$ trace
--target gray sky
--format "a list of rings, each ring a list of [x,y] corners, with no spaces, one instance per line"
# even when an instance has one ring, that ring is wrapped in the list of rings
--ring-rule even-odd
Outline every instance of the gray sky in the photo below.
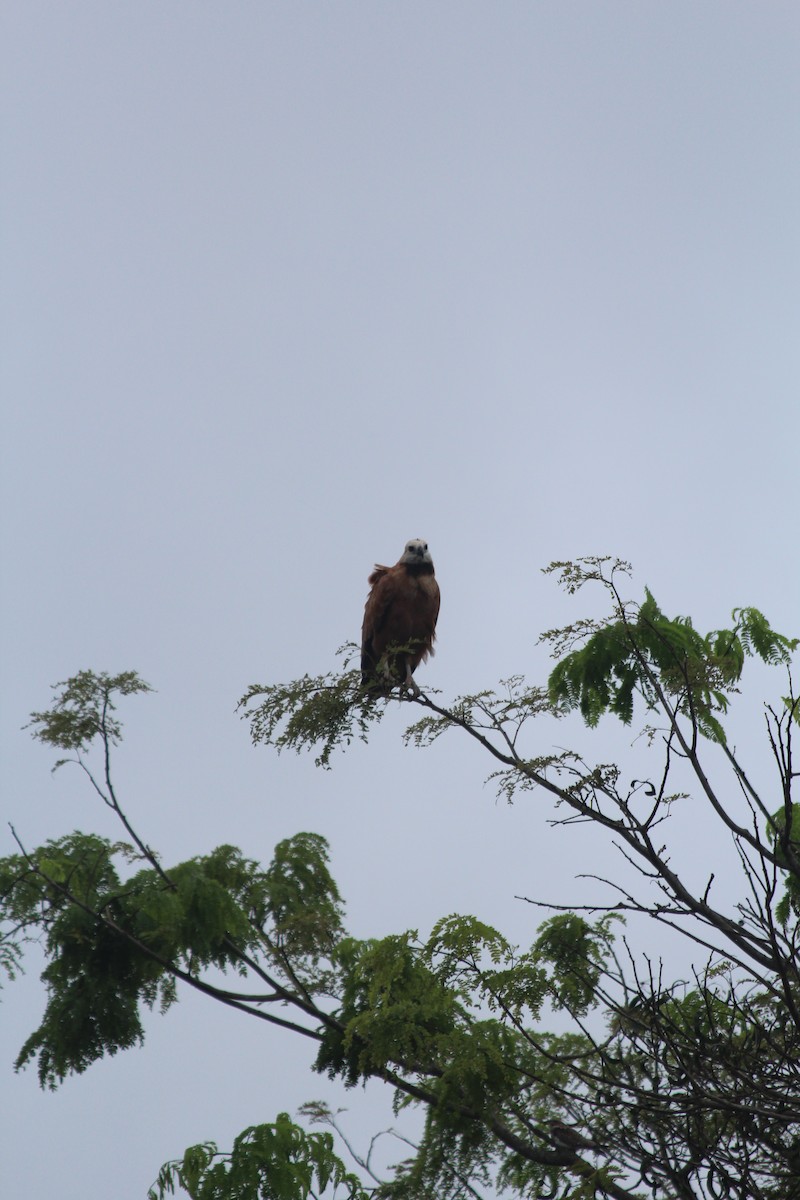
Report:
[[[46,705],[49,685],[83,668],[139,671],[159,691],[128,703],[116,778],[129,814],[169,863],[228,841],[267,861],[276,840],[304,828],[325,833],[357,936],[420,928],[451,911],[473,912],[525,942],[537,921],[518,893],[567,902],[582,893],[572,876],[611,858],[611,850],[546,826],[547,804],[534,795],[511,809],[495,803],[479,753],[451,738],[425,753],[402,750],[397,705],[369,747],[357,746],[324,775],[309,762],[253,749],[232,708],[246,686],[329,669],[339,643],[357,637],[372,562],[395,562],[409,536],[429,540],[443,594],[437,655],[420,676],[449,697],[519,671],[540,678],[549,667],[537,633],[582,614],[594,601],[563,598],[538,569],[557,557],[614,552],[634,562],[638,595],[646,582],[665,608],[713,628],[738,604],[756,604],[785,632],[798,633],[797,521],[800,207],[800,11],[794,2],[303,4],[71,3],[8,1],[2,11],[2,213],[3,813],[29,845],[77,827],[118,835],[75,772],[49,777],[50,755],[19,730],[29,710]],[[150,1025],[146,1048],[102,1063],[50,1096],[9,1066],[44,1003],[35,970],[5,992],[0,1033],[1,1153],[8,1195],[141,1199],[163,1160],[208,1137],[226,1145],[240,1129],[317,1095],[349,1105],[357,1132],[386,1117],[379,1091],[345,1097],[308,1071],[312,1051],[193,996]],[[598,757],[627,752],[625,736],[604,725],[595,739]]]

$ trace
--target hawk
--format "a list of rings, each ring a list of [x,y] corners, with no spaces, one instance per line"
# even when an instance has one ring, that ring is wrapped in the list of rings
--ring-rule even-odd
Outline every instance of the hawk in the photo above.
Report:
[[[427,543],[421,539],[411,539],[398,561],[392,568],[377,564],[368,579],[371,589],[366,602],[362,630],[361,672],[363,685],[375,696],[388,693],[399,684],[401,691],[416,697],[421,693],[412,676],[418,665],[434,653],[433,646],[440,603],[440,593]]]
[[[586,1137],[578,1130],[557,1120],[550,1120],[549,1125],[551,1137],[556,1146],[561,1149],[567,1149],[577,1154],[582,1150],[599,1150],[603,1148],[594,1140]]]

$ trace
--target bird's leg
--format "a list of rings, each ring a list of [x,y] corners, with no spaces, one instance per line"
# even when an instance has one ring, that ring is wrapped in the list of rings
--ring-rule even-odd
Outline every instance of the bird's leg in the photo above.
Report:
[[[406,661],[406,676],[400,690],[405,693],[412,699],[417,699],[421,694],[420,689],[414,680],[412,674],[409,664]]]

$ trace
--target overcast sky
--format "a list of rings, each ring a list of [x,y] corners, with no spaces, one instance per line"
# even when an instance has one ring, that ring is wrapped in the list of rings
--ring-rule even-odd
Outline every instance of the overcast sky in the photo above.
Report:
[[[30,710],[47,705],[49,685],[82,669],[139,671],[158,692],[126,703],[116,780],[131,818],[169,864],[229,841],[267,862],[276,840],[305,828],[324,833],[357,936],[429,927],[446,912],[472,912],[525,942],[538,919],[515,895],[569,902],[589,885],[572,877],[613,858],[607,846],[548,827],[546,802],[532,794],[512,809],[496,803],[479,753],[454,737],[423,753],[401,748],[404,712],[395,707],[372,742],[336,759],[332,773],[252,746],[233,706],[247,686],[330,669],[341,642],[357,638],[371,564],[396,560],[409,536],[428,539],[442,590],[438,652],[419,677],[449,698],[519,671],[540,679],[549,667],[537,633],[578,616],[597,601],[563,597],[540,571],[551,559],[611,552],[634,562],[636,595],[648,584],[664,608],[715,628],[740,604],[756,604],[786,633],[800,633],[797,535],[800,213],[800,8],[792,2],[304,3],[5,2],[2,12],[2,676],[3,824],[11,819],[28,846],[76,828],[119,836],[77,773],[48,774],[53,758],[19,729]],[[314,1051],[193,995],[149,1026],[146,1048],[103,1062],[51,1095],[10,1065],[44,1005],[37,965],[5,993],[0,1030],[0,1156],[7,1196],[141,1200],[163,1161],[204,1138],[227,1146],[239,1130],[318,1095],[349,1106],[358,1135],[386,1119],[377,1090],[345,1097],[307,1070]],[[627,751],[626,738],[606,724],[595,737],[598,758]]]

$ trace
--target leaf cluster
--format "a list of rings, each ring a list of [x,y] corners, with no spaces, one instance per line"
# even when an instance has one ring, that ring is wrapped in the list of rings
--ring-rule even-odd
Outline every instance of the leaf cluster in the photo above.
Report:
[[[379,722],[385,709],[375,704],[370,692],[362,687],[360,670],[346,669],[342,673],[331,672],[316,676],[305,675],[300,679],[289,684],[251,685],[238,703],[239,714],[250,723],[252,743],[270,745],[279,752],[290,748],[299,753],[302,749],[319,748],[315,758],[315,765],[330,769],[330,756],[335,748],[348,746],[355,738],[366,742],[370,723]],[[352,656],[354,644],[346,644],[339,649],[339,655]]]
[[[181,1159],[164,1165],[148,1195],[149,1200],[162,1200],[180,1188],[193,1200],[220,1200],[224,1197],[234,1197],[238,1200],[306,1200],[311,1194],[337,1196],[344,1200],[368,1200],[369,1195],[356,1176],[349,1172],[334,1151],[333,1136],[328,1133],[306,1132],[285,1113],[280,1113],[274,1122],[250,1127],[237,1136],[229,1153],[221,1153],[212,1142],[189,1147]]]
[[[615,591],[615,612],[611,619],[596,625],[580,646],[563,656],[550,675],[548,686],[551,701],[565,710],[578,709],[588,726],[596,726],[601,716],[609,712],[630,725],[636,692],[651,711],[663,706],[665,698],[706,737],[724,744],[726,735],[718,716],[727,712],[729,695],[737,689],[746,656],[756,656],[769,664],[788,663],[799,642],[774,631],[763,614],[753,607],[733,609],[731,627],[700,634],[689,617],[668,618],[661,609],[649,589],[641,605],[626,604]],[[573,627],[544,634],[546,639],[562,647],[573,631]],[[572,576],[570,586],[578,586]]]
[[[336,1027],[325,1031],[315,1068],[332,1076],[341,1076],[349,1086],[374,1074],[379,1074],[393,1062],[400,1062],[424,1068],[440,1060],[440,1043],[455,1028],[459,1015],[458,998],[439,983],[413,944],[416,935],[408,933],[377,940],[358,941],[351,938],[343,939],[336,948],[334,960],[339,972],[339,1002]]]
[[[33,737],[47,745],[78,753],[85,752],[94,739],[102,735],[112,744],[117,744],[121,737],[121,724],[114,714],[116,710],[114,696],[126,696],[151,692],[152,688],[131,670],[113,675],[82,670],[68,680],[52,685],[57,695],[49,710],[32,713],[27,727],[33,729]],[[56,762],[56,768],[67,761],[63,759]]]
[[[251,955],[261,955],[281,967],[291,953],[297,977],[304,973],[306,995],[326,985],[325,975],[314,971],[341,932],[341,901],[327,867],[327,846],[317,834],[300,834],[277,845],[274,860],[266,870],[228,845],[165,870],[147,865],[123,879],[119,861],[131,858],[130,846],[76,833],[32,852],[0,860],[0,890],[3,921],[17,943],[43,929],[48,962],[42,974],[49,995],[44,1016],[19,1053],[17,1068],[36,1058],[41,1084],[54,1087],[70,1072],[80,1073],[99,1058],[143,1041],[141,1006],[167,1008],[176,1000],[176,980],[199,981],[208,969],[245,976],[252,969]]]

